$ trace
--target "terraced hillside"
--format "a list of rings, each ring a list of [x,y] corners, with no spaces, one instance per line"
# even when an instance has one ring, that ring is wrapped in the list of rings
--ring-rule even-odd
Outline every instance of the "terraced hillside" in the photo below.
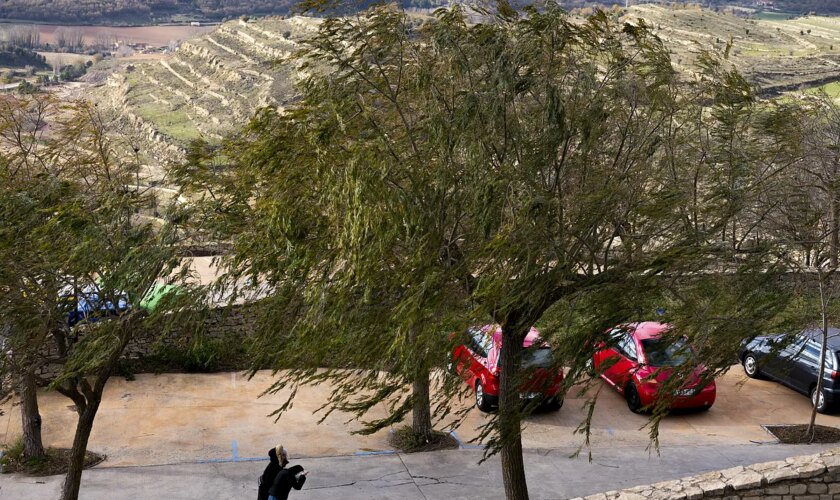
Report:
[[[109,60],[97,65],[87,76],[89,84],[83,91],[83,97],[95,102],[113,116],[115,133],[123,136],[137,149],[142,163],[146,165],[143,182],[156,190],[162,203],[177,192],[167,182],[164,174],[167,164],[182,160],[190,141],[200,138],[213,142],[245,125],[259,106],[283,106],[291,97],[296,73],[293,66],[279,62],[295,49],[298,40],[317,25],[317,21],[310,18],[297,17],[286,19],[275,17],[246,22],[241,20],[225,23],[212,32],[182,43],[176,51],[159,57]]]
[[[136,61],[113,62],[97,67],[89,79],[101,83],[87,92],[87,98],[111,106],[127,130],[138,131],[147,162],[160,164],[179,159],[191,140],[202,138],[212,142],[245,124],[256,109],[262,106],[281,106],[291,97],[291,87],[295,77],[293,67],[277,62],[296,48],[296,40],[316,25],[316,20],[296,17],[291,19],[269,18],[248,22],[239,20],[226,23],[211,33],[183,42],[176,51],[159,58]]]
[[[132,135],[148,168],[148,183],[161,186],[163,196],[168,193],[162,169],[168,162],[182,159],[187,145],[192,139],[203,138],[212,142],[244,125],[259,106],[282,106],[290,100],[297,73],[292,65],[277,62],[294,50],[299,39],[316,28],[318,20],[296,16],[288,19],[270,17],[251,21],[238,20],[225,23],[212,32],[182,43],[174,53],[148,59],[106,61],[96,66],[88,77],[93,86],[86,89],[86,96],[113,110],[125,135]],[[633,21],[643,18],[652,25],[673,51],[674,63],[683,71],[692,71],[698,54],[703,50],[723,50],[731,41],[730,60],[753,81],[769,91],[789,90],[804,84],[814,86],[840,79],[840,18],[812,17],[775,21],[750,20],[700,9],[641,5],[631,7],[624,15],[624,20]]]
[[[630,7],[624,18],[628,20],[642,18],[649,22],[674,52],[674,62],[682,69],[689,71],[701,50],[723,50],[731,40],[730,60],[750,79],[769,92],[794,89],[803,84],[809,85],[840,78],[840,17],[822,17],[810,16],[788,20],[751,20],[692,7],[686,8],[672,8],[649,4]]]

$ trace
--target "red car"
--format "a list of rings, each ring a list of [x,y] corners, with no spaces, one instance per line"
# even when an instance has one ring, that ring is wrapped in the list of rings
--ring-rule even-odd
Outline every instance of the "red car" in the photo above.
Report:
[[[457,373],[475,392],[476,405],[481,411],[488,412],[498,406],[499,384],[499,358],[502,342],[502,332],[499,325],[486,325],[482,327],[472,327],[467,330],[463,344],[455,345],[452,366]],[[563,370],[556,367],[552,359],[550,346],[542,340],[539,333],[535,328],[531,328],[523,343],[524,347],[522,365],[529,375],[529,379],[521,387],[520,397],[525,401],[540,400],[541,404],[552,410],[558,410],[563,404],[562,394]]]
[[[661,387],[666,383],[676,367],[696,363],[686,382],[673,396],[670,408],[690,408],[709,409],[716,399],[716,387],[713,380],[703,381],[708,369],[696,360],[696,354],[685,338],[662,335],[671,329],[671,325],[655,322],[642,322],[615,327],[610,332],[611,342],[598,345],[590,366],[591,372],[596,373],[625,397],[630,410],[637,413],[656,403]]]

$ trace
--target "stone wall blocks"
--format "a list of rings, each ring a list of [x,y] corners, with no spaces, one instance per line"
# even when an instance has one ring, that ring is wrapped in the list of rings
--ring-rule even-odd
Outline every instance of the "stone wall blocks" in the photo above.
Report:
[[[779,469],[787,466],[787,463],[784,461],[772,461],[759,464],[750,465],[748,468],[757,472],[762,473],[771,470]]]
[[[728,480],[728,483],[737,491],[761,487],[764,479],[762,475],[752,470],[744,470],[744,471]]]
[[[783,481],[800,478],[799,473],[796,468],[788,466],[783,468],[770,470],[764,474],[768,485],[771,485]]]
[[[705,496],[720,496],[724,494],[727,485],[722,481],[718,479],[714,479],[697,483],[696,486],[702,490]]]
[[[820,458],[821,462],[826,466],[828,473],[834,474],[840,472],[840,449],[836,449],[834,454],[829,455],[823,454]]]
[[[824,464],[815,460],[814,462],[804,464],[796,467],[796,472],[800,478],[811,478],[822,474],[827,470]]]
[[[740,474],[746,470],[743,466],[739,466],[731,468],[720,471],[721,476],[726,479],[732,478]]]
[[[779,485],[777,486],[769,487],[765,489],[765,493],[769,495],[786,495],[790,493],[790,486],[786,485]]]
[[[617,498],[619,500],[645,500],[648,498],[640,493],[624,491],[619,494]]]
[[[695,486],[687,486],[684,491],[685,496],[685,500],[698,500],[703,498],[704,494],[703,490]]]
[[[828,493],[828,485],[821,483],[812,483],[807,485],[807,489],[809,493],[816,494],[821,494]]]

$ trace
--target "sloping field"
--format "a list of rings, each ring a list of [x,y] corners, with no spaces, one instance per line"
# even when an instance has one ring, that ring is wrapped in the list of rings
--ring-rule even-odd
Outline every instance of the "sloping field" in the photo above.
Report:
[[[87,80],[98,85],[86,90],[86,96],[115,110],[123,130],[139,148],[143,160],[148,166],[149,182],[163,182],[162,166],[181,159],[190,141],[200,138],[213,142],[242,127],[260,106],[284,106],[291,98],[296,72],[292,64],[281,61],[295,50],[298,41],[317,27],[317,19],[269,17],[250,21],[238,20],[225,23],[213,30],[183,42],[177,51],[155,59],[106,61],[94,68]],[[840,18],[806,17],[789,20],[751,20],[693,7],[668,7],[656,5],[638,5],[630,8],[623,17],[627,21],[647,20],[673,52],[673,62],[682,71],[693,71],[698,55],[704,50],[723,52],[730,42],[730,60],[751,80],[770,92],[780,92],[804,86],[815,87],[840,79]]]
[[[200,138],[214,142],[245,124],[257,108],[264,106],[281,106],[290,99],[294,70],[282,60],[294,51],[298,40],[316,26],[317,20],[306,18],[266,18],[255,21],[236,20],[223,24],[213,31],[183,42],[177,51],[156,59],[124,61],[112,61],[98,66],[88,80],[97,85],[87,91],[87,97],[97,102],[108,104],[118,115],[127,132],[132,132],[143,145],[144,160],[152,164],[161,164],[181,158],[190,141]]]
[[[751,20],[693,7],[666,7],[648,4],[631,7],[624,18],[630,21],[642,18],[651,24],[674,52],[674,62],[682,69],[690,71],[701,50],[723,51],[731,41],[730,59],[749,79],[768,91],[790,90],[804,84],[808,85],[840,78],[840,17],[824,17],[810,16],[787,20]]]

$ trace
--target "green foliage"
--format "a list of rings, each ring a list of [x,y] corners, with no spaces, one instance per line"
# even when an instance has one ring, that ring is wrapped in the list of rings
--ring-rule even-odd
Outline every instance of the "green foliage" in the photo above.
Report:
[[[79,63],[72,65],[67,65],[61,68],[60,76],[63,81],[74,81],[86,74],[88,66],[83,63]]]
[[[23,455],[24,447],[23,436],[19,436],[18,438],[3,447],[3,455],[0,459],[0,466],[4,469],[8,468],[8,466],[15,462],[19,462],[23,460]]]
[[[19,94],[24,95],[29,95],[34,94],[40,91],[39,87],[25,80],[21,81],[16,90]]]
[[[682,78],[671,66],[669,52],[645,23],[621,24],[603,11],[575,22],[555,3],[522,14],[503,8],[490,24],[468,24],[461,8],[444,9],[419,26],[394,8],[376,8],[355,19],[327,18],[297,56],[302,71],[308,74],[296,105],[281,112],[264,109],[241,135],[216,148],[197,142],[188,163],[175,172],[187,195],[201,202],[193,209],[207,237],[233,241],[233,251],[223,262],[227,273],[216,287],[239,298],[257,288],[268,294],[252,353],[255,364],[279,368],[288,360],[305,361],[308,368],[281,372],[272,390],[330,379],[337,386],[325,410],[348,409],[360,417],[375,404],[388,403],[390,417],[371,423],[371,430],[400,420],[412,407],[406,388],[449,359],[446,334],[474,323],[499,323],[503,329],[500,410],[482,433],[490,454],[501,450],[503,464],[524,482],[519,445],[522,411],[518,392],[524,376],[519,363],[522,341],[531,325],[540,322],[548,336],[558,339],[559,358],[571,368],[566,384],[595,382],[582,374],[584,363],[610,326],[649,319],[662,306],[675,332],[697,344],[711,377],[728,368],[742,339],[781,325],[791,293],[778,284],[785,242],[772,236],[787,172],[796,161],[786,141],[796,124],[789,109],[766,109],[758,104],[755,89],[725,61],[704,54],[695,79]],[[433,406],[438,417],[449,416],[459,381],[447,376]],[[316,370],[326,358],[336,356],[363,371]],[[655,409],[650,430],[654,445],[667,400]],[[694,367],[682,366],[671,380],[676,388]]]
[[[49,66],[46,61],[45,57],[32,50],[20,47],[0,47],[0,67],[6,67],[23,68],[27,66],[31,66],[38,69],[47,69]]]
[[[135,332],[171,324],[193,296],[187,291],[147,314],[141,307],[132,307],[159,281],[176,282],[185,278],[188,271],[180,267],[177,249],[178,237],[168,226],[155,225],[136,214],[150,202],[148,196],[136,182],[139,165],[131,161],[124,149],[107,137],[107,123],[94,107],[85,103],[59,103],[47,95],[8,99],[0,103],[0,139],[5,147],[0,162],[0,316],[9,334],[4,335],[3,374],[16,377],[28,372],[35,373],[43,364],[59,364],[63,368],[55,380],[39,380],[72,400],[80,419],[75,442],[86,442],[106,383]],[[63,498],[74,498],[77,493],[86,450],[73,448]],[[69,323],[68,316],[84,298],[94,302],[93,310],[84,322]],[[50,135],[43,134],[49,123]],[[122,307],[106,307],[124,302]]]

